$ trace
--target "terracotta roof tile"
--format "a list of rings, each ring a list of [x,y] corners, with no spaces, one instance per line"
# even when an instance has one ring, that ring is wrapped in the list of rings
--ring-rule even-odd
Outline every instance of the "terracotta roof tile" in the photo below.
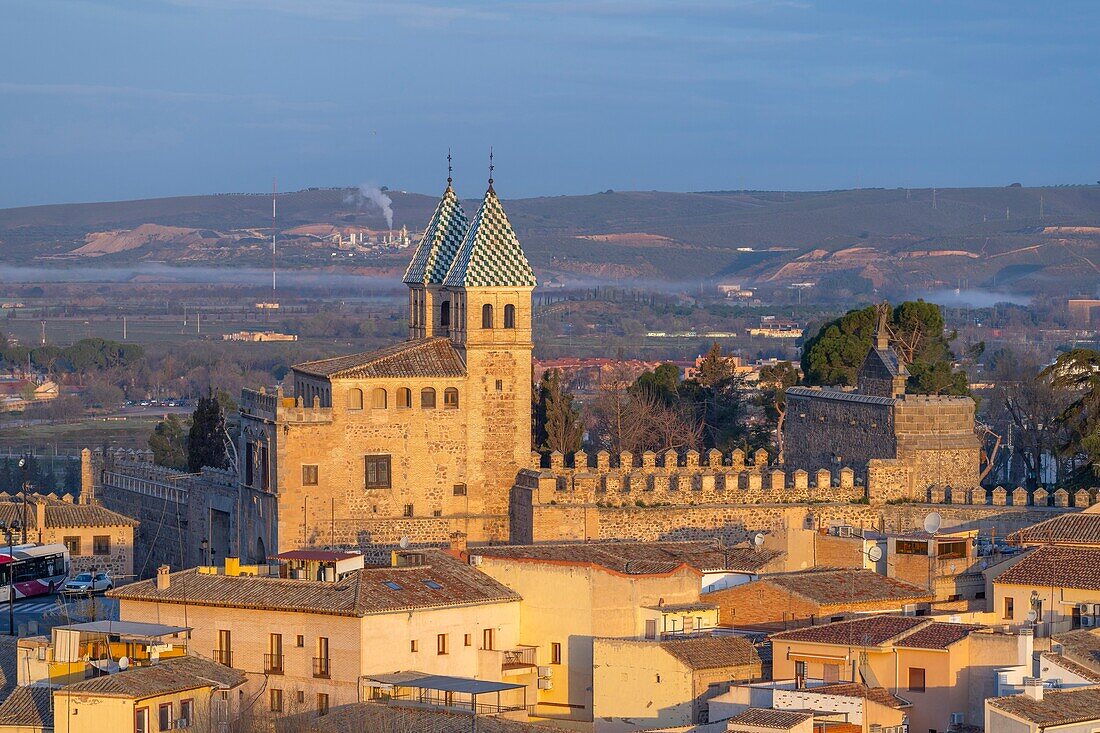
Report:
[[[800,724],[813,717],[811,713],[751,707],[728,719],[728,728],[736,729],[739,725],[770,728],[781,730],[788,730]]]
[[[15,688],[0,706],[0,726],[9,727],[41,727],[49,729],[53,727],[52,694],[52,689],[44,686],[23,686]]]
[[[29,497],[26,515],[28,528],[38,529],[36,503],[45,503],[45,524],[47,528],[137,526],[139,521],[96,504],[77,504],[38,494]],[[22,502],[13,497],[0,497],[0,520],[9,523],[14,519],[23,520],[23,509]]]
[[[777,633],[772,635],[772,639],[786,641],[801,641],[830,644],[845,644],[854,643],[873,646],[881,645],[898,637],[928,622],[926,618],[894,616],[875,616],[871,617],[833,623]]]
[[[205,687],[233,688],[244,683],[246,679],[244,673],[213,661],[191,656],[187,656],[163,661],[155,665],[135,668],[78,682],[63,688],[67,692],[116,697],[141,698],[162,694],[167,694]]]
[[[333,615],[360,616],[416,609],[514,601],[519,600],[519,595],[478,570],[439,551],[426,551],[424,565],[396,568],[384,567],[359,570],[336,582],[205,574],[193,569],[172,574],[169,588],[157,589],[154,579],[137,582],[110,591],[109,596],[129,600],[226,606],[240,608],[294,611]]]
[[[331,378],[406,378],[427,377],[460,378],[466,376],[466,368],[450,340],[442,337],[434,337],[403,342],[376,351],[343,356],[297,364],[292,367],[295,371],[310,375]]]
[[[308,722],[308,730],[312,733],[340,733],[376,731],[420,731],[436,733],[469,733],[471,726],[471,718],[468,714],[441,709],[396,707],[380,702],[366,702],[333,707],[327,715]],[[486,714],[477,718],[477,730],[481,733],[559,733],[564,729],[557,726],[508,719]]]
[[[820,570],[772,575],[757,581],[772,584],[822,605],[832,605],[857,602],[878,601],[904,601],[930,598],[929,592],[925,589],[893,578],[889,578],[869,570],[840,569],[836,570]]]
[[[1019,530],[1009,535],[1009,540],[1023,544],[1038,543],[1100,545],[1100,513],[1083,512],[1079,513],[1063,514]]]
[[[717,570],[732,570],[742,572],[758,572],[784,553],[775,551],[741,547],[718,550],[713,542],[691,541],[670,541],[666,542],[618,542],[545,544],[506,546],[491,546],[477,549],[472,552],[489,557],[516,558],[595,564],[617,572],[634,574],[670,572],[684,563],[702,572]]]
[[[1063,669],[1076,675],[1094,684],[1100,683],[1100,673],[1089,667],[1077,662],[1063,654],[1051,652],[1042,652],[1041,657],[1045,660],[1049,660]]]
[[[885,706],[897,709],[909,707],[911,703],[895,695],[885,688],[881,687],[870,687],[861,683],[843,682],[839,683],[806,688],[801,691],[817,694],[859,698],[865,699]]]
[[[761,660],[753,644],[745,637],[730,635],[721,636],[704,636],[688,637],[659,642],[661,648],[692,669],[697,670],[759,664]]]
[[[1100,548],[1044,546],[1032,550],[1021,560],[995,578],[994,583],[1014,585],[1036,585],[1048,587],[1064,587],[1088,590],[1100,590]]]
[[[933,622],[928,625],[918,629],[894,642],[895,646],[910,648],[929,649],[945,649],[949,646],[969,636],[971,632],[985,628],[979,625],[972,625],[951,623]]]
[[[1043,700],[1035,700],[1025,694],[987,699],[988,705],[1044,727],[1100,720],[1100,688],[1087,687],[1070,690],[1044,690]]]
[[[1088,669],[1095,675],[1100,675],[1100,629],[1082,629],[1052,636],[1052,642],[1061,646],[1061,653],[1063,657]]]

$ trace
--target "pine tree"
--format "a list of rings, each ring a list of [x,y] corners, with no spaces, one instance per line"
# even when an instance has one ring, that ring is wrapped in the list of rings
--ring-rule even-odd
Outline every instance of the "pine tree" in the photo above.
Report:
[[[225,416],[218,398],[214,394],[200,399],[192,416],[192,423],[187,442],[188,450],[187,466],[189,471],[197,473],[204,467],[224,469],[229,467],[229,462],[225,447],[226,432],[225,427]]]
[[[538,450],[548,452],[558,451],[563,454],[570,454],[580,450],[583,428],[578,410],[573,406],[573,395],[564,388],[561,381],[561,371],[556,369],[545,372],[539,386],[536,408],[536,437]]]

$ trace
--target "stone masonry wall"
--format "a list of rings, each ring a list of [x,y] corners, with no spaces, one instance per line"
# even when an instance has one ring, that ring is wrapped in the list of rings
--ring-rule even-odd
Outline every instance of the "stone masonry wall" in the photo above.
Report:
[[[838,459],[840,464],[856,467],[858,478],[866,479],[863,467],[873,458],[897,458],[897,439],[895,435],[893,407],[889,402],[866,402],[830,399],[788,394],[784,434],[785,463],[788,468],[811,471],[821,467],[835,466]]]

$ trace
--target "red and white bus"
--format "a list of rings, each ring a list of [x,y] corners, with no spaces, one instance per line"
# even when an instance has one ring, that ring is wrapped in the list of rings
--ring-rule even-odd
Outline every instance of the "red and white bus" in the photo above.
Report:
[[[8,603],[9,587],[13,589],[16,599],[33,596],[53,593],[63,585],[70,569],[70,555],[64,544],[35,545],[28,544],[15,546],[9,556],[7,547],[0,546],[0,603]]]

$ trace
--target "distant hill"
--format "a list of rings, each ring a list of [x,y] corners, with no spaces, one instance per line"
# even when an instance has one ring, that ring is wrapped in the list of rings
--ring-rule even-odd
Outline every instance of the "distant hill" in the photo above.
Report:
[[[1100,186],[939,189],[870,189],[815,192],[722,191],[689,193],[623,192],[510,200],[505,203],[512,221],[542,279],[646,280],[694,282],[720,280],[779,285],[805,281],[824,283],[862,277],[878,287],[921,289],[966,285],[1020,291],[1094,291],[1100,279]],[[0,263],[60,267],[164,262],[179,264],[266,266],[269,259],[270,195],[226,194],[101,203],[53,205],[0,210]],[[345,189],[315,189],[279,195],[280,261],[284,267],[333,266],[364,272],[397,272],[412,252],[353,257],[335,255],[325,236],[348,226],[385,231],[383,215]],[[433,211],[435,196],[391,191],[395,228],[422,229]],[[462,202],[471,215],[478,202]]]

